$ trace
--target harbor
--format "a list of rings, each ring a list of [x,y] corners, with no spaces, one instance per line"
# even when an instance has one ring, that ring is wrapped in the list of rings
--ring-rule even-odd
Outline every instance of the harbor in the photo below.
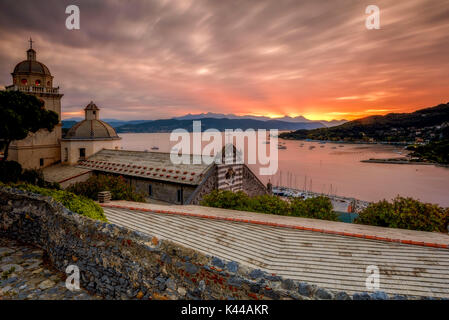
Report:
[[[273,186],[272,193],[286,200],[293,198],[299,198],[304,199],[317,197],[322,196],[329,198],[332,204],[334,210],[337,214],[339,216],[339,220],[345,222],[352,222],[357,217],[359,212],[366,208],[370,203],[370,202],[349,197],[339,196],[332,194],[326,194],[280,186]]]

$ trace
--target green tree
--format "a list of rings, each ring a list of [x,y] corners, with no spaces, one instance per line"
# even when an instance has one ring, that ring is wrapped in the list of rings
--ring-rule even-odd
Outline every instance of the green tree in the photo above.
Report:
[[[321,219],[334,221],[338,221],[338,217],[333,210],[333,207],[330,199],[326,197],[322,196],[317,197],[309,198],[305,199],[295,198],[291,201],[291,215],[300,217]]]
[[[34,133],[41,129],[45,129],[51,132],[55,126],[59,122],[57,113],[44,109],[44,102],[34,96],[17,91],[0,91],[0,148],[4,148],[4,154],[3,161],[7,160],[10,143],[15,140],[21,140],[27,137],[28,133]]]
[[[412,198],[406,198],[398,196],[390,202],[384,200],[371,204],[361,212],[355,222],[360,224],[364,224],[387,227],[426,231],[432,231],[447,232],[447,228],[449,223],[449,208],[443,208],[433,204],[421,202]]]

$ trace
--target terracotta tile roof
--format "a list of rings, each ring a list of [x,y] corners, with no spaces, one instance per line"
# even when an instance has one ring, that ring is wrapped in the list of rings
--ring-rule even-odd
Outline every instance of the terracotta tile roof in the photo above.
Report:
[[[103,149],[86,160],[79,162],[77,167],[91,170],[137,177],[195,185],[199,185],[206,173],[213,165],[203,164],[193,164],[193,158],[198,156],[190,156],[191,164],[173,164],[170,158],[170,153],[116,150]]]

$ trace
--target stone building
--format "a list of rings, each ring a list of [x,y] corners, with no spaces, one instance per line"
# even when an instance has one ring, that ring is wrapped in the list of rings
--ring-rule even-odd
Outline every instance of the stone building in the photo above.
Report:
[[[64,164],[68,164],[72,165],[78,163],[78,161],[86,159],[92,155],[103,149],[120,149],[120,141],[121,139],[117,134],[114,128],[105,122],[100,120],[100,109],[91,101],[85,108],[85,120],[79,122],[70,129],[61,141],[61,162]]]
[[[13,84],[6,87],[6,90],[17,90],[34,95],[43,101],[46,109],[56,112],[59,117],[59,123],[52,132],[41,130],[23,140],[11,142],[9,159],[19,162],[23,168],[44,168],[44,176],[48,181],[57,182],[66,187],[72,183],[84,181],[93,174],[103,173],[123,176],[137,191],[142,192],[150,199],[169,203],[184,204],[197,204],[207,194],[214,190],[244,191],[250,196],[266,194],[267,189],[245,164],[236,161],[237,153],[234,146],[231,153],[223,152],[217,156],[222,157],[221,165],[212,160],[206,164],[202,161],[198,164],[193,160],[188,164],[175,164],[171,161],[170,153],[127,151],[121,149],[121,139],[110,125],[100,119],[100,109],[92,102],[85,107],[85,119],[72,127],[62,139],[61,124],[61,99],[63,95],[59,91],[59,87],[53,87],[53,78],[47,66],[36,60],[36,52],[32,47],[32,40],[27,53],[27,59],[17,64],[12,74]],[[230,156],[234,160],[231,165],[226,161]],[[198,156],[190,155],[192,159]]]
[[[243,191],[251,196],[267,194],[267,188],[245,164],[241,163],[226,164],[225,162],[218,164],[214,162],[207,164],[203,162],[195,165],[193,159],[197,155],[191,155],[190,164],[173,164],[169,153],[118,150],[107,150],[103,149],[89,158],[78,163],[77,167],[90,170],[94,173],[110,174],[123,176],[138,192],[143,192],[150,200],[155,200],[177,204],[198,204],[204,196],[214,190],[222,190]]]
[[[61,128],[61,99],[63,95],[59,91],[59,87],[53,87],[53,78],[47,66],[36,60],[36,52],[32,47],[32,42],[30,39],[30,47],[27,51],[27,59],[17,64],[12,73],[12,78],[13,84],[5,87],[6,90],[18,90],[35,96],[39,99],[44,102],[44,107],[57,113],[59,117],[59,122],[51,132],[42,129],[35,133],[30,133],[26,139],[12,142],[9,149],[9,160],[13,160],[19,162],[23,168],[43,168],[61,160],[60,142],[62,129]]]

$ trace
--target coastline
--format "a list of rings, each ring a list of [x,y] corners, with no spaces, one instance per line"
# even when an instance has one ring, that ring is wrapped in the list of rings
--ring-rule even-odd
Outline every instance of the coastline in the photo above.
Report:
[[[449,168],[449,165],[431,162],[421,161],[413,161],[400,159],[370,159],[366,160],[360,160],[360,162],[366,163],[370,163],[391,164],[396,164],[415,165],[432,165],[445,168]]]

